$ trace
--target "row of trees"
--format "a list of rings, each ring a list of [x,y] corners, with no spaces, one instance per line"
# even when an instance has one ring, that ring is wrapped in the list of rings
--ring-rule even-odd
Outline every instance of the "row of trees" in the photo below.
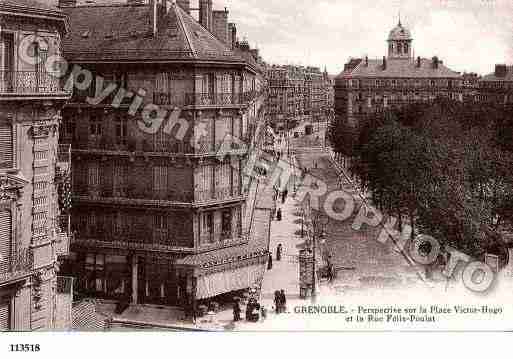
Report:
[[[341,123],[332,124],[329,131],[330,140],[336,152],[352,158],[351,171],[359,177],[362,185],[373,194],[374,203],[386,214],[397,217],[401,228],[406,220],[418,232],[432,235],[443,243],[453,246],[477,258],[492,247],[499,245],[500,238],[496,233],[500,227],[513,223],[513,108],[502,105],[482,104],[472,102],[464,103],[443,99],[438,99],[432,102],[415,104],[370,116],[357,130]]]

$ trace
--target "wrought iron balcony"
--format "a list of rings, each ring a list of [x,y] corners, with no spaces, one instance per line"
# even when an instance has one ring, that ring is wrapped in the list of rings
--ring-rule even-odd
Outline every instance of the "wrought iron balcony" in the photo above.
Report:
[[[56,236],[55,248],[57,256],[65,256],[69,255],[70,247],[70,243],[72,239],[71,227],[70,216],[68,215],[62,215],[57,218],[56,229]]]
[[[207,190],[201,190],[195,191],[195,202],[206,202],[227,200],[241,196],[241,192],[239,188],[227,186],[228,187],[218,187],[214,190],[211,189]]]
[[[108,186],[94,185],[96,186],[76,186],[75,191],[78,201],[90,201],[104,203],[160,205],[168,205],[174,202],[178,203],[190,203],[194,200],[192,191],[173,189],[149,190],[128,185],[123,188],[115,188]]]
[[[23,248],[19,249],[12,254],[6,257],[0,256],[0,284],[4,282],[12,281],[30,274],[33,268],[34,258],[32,250],[29,248]]]
[[[60,172],[66,174],[70,173],[71,167],[71,144],[59,144],[57,156],[57,166]]]
[[[204,232],[200,234],[200,239],[201,247],[204,248],[207,246],[231,246],[239,244],[243,242],[247,242],[249,238],[249,233],[242,232],[242,227],[238,227],[233,229],[229,229],[224,231]]]
[[[59,78],[47,72],[31,71],[14,71],[0,70],[0,94],[54,94],[63,92]]]

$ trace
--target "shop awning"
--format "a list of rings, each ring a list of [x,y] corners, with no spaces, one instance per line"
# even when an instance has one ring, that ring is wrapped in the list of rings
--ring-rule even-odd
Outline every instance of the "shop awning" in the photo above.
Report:
[[[262,281],[266,266],[265,264],[256,264],[249,266],[213,273],[198,277],[197,282],[197,289],[196,298],[199,299],[211,298],[221,294],[252,287]]]

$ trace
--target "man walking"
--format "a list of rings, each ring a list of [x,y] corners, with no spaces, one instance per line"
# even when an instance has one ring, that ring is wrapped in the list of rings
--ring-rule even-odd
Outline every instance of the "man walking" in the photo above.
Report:
[[[282,252],[282,244],[280,244],[282,243],[278,244],[276,251],[276,261],[280,261],[281,260]]]
[[[279,294],[280,296],[281,313],[282,312],[286,312],[286,297],[285,292],[282,288]]]

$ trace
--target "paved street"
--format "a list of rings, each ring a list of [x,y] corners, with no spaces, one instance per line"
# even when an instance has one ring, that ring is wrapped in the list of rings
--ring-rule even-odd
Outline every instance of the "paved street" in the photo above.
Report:
[[[343,178],[342,189],[354,198],[355,209],[352,216],[343,222],[331,220],[327,227],[326,248],[329,252],[337,272],[337,278],[333,286],[339,292],[344,293],[371,289],[374,294],[379,290],[386,290],[400,287],[405,288],[420,281],[416,271],[398,251],[390,244],[385,245],[377,241],[381,227],[371,228],[365,225],[359,231],[355,231],[351,227],[359,211],[363,201],[359,196],[356,189],[347,179]],[[296,156],[300,166],[309,169],[309,173],[325,183],[328,188],[328,193],[340,188],[338,175],[327,153],[320,151],[301,151]],[[345,204],[341,201],[335,203],[335,212],[341,210]]]

